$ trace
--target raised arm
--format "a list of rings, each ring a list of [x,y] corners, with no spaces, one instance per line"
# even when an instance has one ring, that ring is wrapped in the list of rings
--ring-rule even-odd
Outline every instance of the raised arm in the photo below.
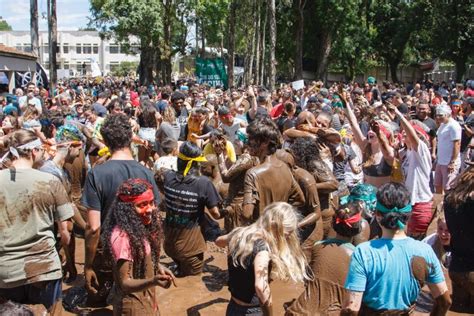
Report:
[[[360,148],[364,148],[365,147],[366,139],[361,130],[356,117],[353,111],[350,100],[348,100],[345,94],[344,95],[340,95],[341,102],[342,102],[345,109],[346,109],[346,113],[354,136],[354,140]]]
[[[401,125],[403,129],[406,133],[407,138],[409,138],[411,143],[412,143],[414,148],[411,149],[417,151],[420,140],[420,139],[417,135],[415,130],[408,120],[405,117],[393,104],[388,104],[388,108],[389,112],[393,113],[399,118]]]
[[[248,89],[247,93],[248,95],[248,100],[250,103],[249,116],[251,120],[255,119],[257,112],[257,102],[256,100],[254,91],[252,86],[249,86]]]

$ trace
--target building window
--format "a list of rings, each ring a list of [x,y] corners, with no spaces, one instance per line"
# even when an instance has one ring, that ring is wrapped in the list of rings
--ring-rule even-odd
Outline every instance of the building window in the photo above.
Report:
[[[137,45],[133,45],[131,46],[129,51],[131,55],[138,55],[140,52],[140,47]]]
[[[83,44],[83,54],[92,54],[92,48],[91,44]]]
[[[69,62],[64,62],[63,67],[63,69],[68,70],[69,70]]]
[[[110,54],[119,54],[119,45],[115,44],[111,45],[110,44],[109,50]]]
[[[119,66],[119,62],[111,62],[109,66],[110,72],[113,72],[117,70]]]
[[[24,43],[23,46],[23,51],[27,52],[31,52],[32,51],[31,46],[30,44],[26,43]]]
[[[68,43],[64,43],[63,46],[63,52],[64,54],[68,54],[69,52],[69,45]]]
[[[23,50],[22,45],[20,44],[18,44],[14,47],[18,50]]]
[[[76,44],[76,53],[78,54],[82,54],[82,49],[81,44]]]
[[[43,53],[45,54],[49,54],[49,47],[48,43],[47,43],[43,45]]]
[[[98,44],[94,44],[93,47],[93,54],[98,54],[99,52]]]

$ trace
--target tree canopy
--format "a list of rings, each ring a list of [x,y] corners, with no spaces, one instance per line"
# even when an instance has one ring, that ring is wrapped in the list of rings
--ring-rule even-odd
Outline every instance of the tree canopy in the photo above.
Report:
[[[245,69],[244,83],[268,84],[271,80],[271,66],[276,65],[276,76],[288,79],[302,77],[302,69],[314,72],[318,78],[323,78],[329,69],[336,69],[345,73],[347,79],[352,79],[356,74],[365,72],[370,65],[385,65],[390,69],[392,80],[398,82],[397,69],[400,64],[414,64],[439,58],[455,64],[458,81],[464,74],[468,63],[474,59],[474,25],[472,20],[474,9],[469,0],[450,1],[432,0],[218,0],[91,0],[92,23],[106,36],[112,36],[126,46],[131,44],[133,37],[138,39],[142,61],[139,67],[140,76],[146,82],[158,78],[168,83],[171,77],[171,57],[177,52],[186,53],[190,51],[202,57],[206,55],[206,46],[222,52],[226,49],[229,69],[233,69],[234,61]]]

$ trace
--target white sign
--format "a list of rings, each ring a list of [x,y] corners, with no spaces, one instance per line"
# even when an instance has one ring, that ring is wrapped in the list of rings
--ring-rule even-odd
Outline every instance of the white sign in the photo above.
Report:
[[[304,80],[298,80],[291,83],[291,84],[293,88],[294,89],[298,91],[299,90],[304,88]]]

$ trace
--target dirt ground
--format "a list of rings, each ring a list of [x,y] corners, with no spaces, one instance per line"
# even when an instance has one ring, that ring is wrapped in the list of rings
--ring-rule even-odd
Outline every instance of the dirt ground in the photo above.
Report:
[[[168,290],[159,288],[159,297],[160,311],[162,316],[180,315],[195,316],[199,315],[206,316],[212,316],[225,315],[226,307],[230,297],[226,284],[227,276],[227,269],[226,254],[224,250],[218,248],[212,243],[208,243],[208,250],[205,256],[205,262],[204,273],[200,276],[196,276],[177,279],[177,287],[173,287]],[[273,297],[275,315],[284,315],[283,304],[295,298],[303,291],[303,284],[294,284],[275,281],[271,285]],[[79,275],[77,279],[73,284],[64,286],[65,291],[72,286],[83,286],[84,280],[82,275],[84,264],[84,239],[77,239],[76,251],[77,255],[76,260]],[[112,315],[112,307],[95,310],[84,310],[79,314],[84,315]],[[171,260],[165,256],[162,256],[162,263],[171,263]],[[435,230],[435,219],[429,230],[430,232]],[[449,312],[448,315],[468,315]],[[74,315],[68,312],[63,311],[63,315]],[[429,315],[424,313],[418,313],[414,315]]]

